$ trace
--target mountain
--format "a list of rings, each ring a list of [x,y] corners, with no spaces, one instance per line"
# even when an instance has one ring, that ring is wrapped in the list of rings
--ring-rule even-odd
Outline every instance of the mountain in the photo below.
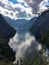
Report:
[[[9,61],[13,61],[15,58],[15,51],[14,53],[10,47],[9,47],[8,43],[10,39],[10,38],[14,36],[16,32],[16,30],[10,26],[1,14],[0,15],[0,61],[4,60],[3,61],[6,59],[8,60],[9,58]],[[4,65],[4,64],[3,63],[3,65]]]
[[[39,15],[30,29],[31,34],[34,34],[37,40],[43,44],[44,44],[48,45],[46,46],[49,47],[49,10],[47,10],[42,13],[40,14],[42,15]],[[33,21],[33,20],[32,19],[32,21]]]
[[[12,35],[13,37],[16,32],[14,29],[14,28],[11,27],[3,17],[0,13],[0,37],[4,38],[8,38],[8,39],[12,37]]]
[[[19,19],[15,20],[8,17],[4,17],[6,20],[12,27],[17,28],[30,28],[32,26],[33,22],[32,21],[23,19]],[[33,19],[35,19],[34,17]]]

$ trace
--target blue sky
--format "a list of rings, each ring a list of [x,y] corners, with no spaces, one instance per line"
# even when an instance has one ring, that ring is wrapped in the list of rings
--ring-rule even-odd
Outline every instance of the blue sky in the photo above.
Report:
[[[25,6],[24,2],[18,2],[18,0],[8,0],[10,1],[14,4],[20,4],[25,7],[27,8],[29,6]]]
[[[4,15],[5,16],[7,16],[11,18],[12,19],[29,19],[36,15],[37,13],[46,9],[48,9],[44,6],[47,5],[49,5],[48,0],[0,0],[0,13]],[[43,3],[44,3],[44,4],[43,5]]]
[[[18,3],[23,4],[17,1],[17,0],[8,0],[14,3],[13,4],[18,4]],[[23,3],[24,4],[24,3]]]
[[[14,4],[18,4],[18,3],[24,6],[24,3],[22,1],[21,3],[16,0],[8,0],[10,1]]]
[[[14,3],[14,4],[18,3],[17,0],[8,0],[10,1]]]

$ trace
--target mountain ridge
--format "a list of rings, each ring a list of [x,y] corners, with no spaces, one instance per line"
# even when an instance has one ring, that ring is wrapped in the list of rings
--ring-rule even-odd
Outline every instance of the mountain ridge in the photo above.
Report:
[[[36,17],[33,18],[33,22],[29,20],[24,19],[20,19],[14,20],[8,17],[4,17],[6,20],[12,27],[17,28],[30,28],[31,27],[33,23],[36,18]],[[32,19],[31,18],[31,20],[32,20]]]
[[[41,12],[41,16],[40,14],[35,21],[35,22],[30,29],[31,34],[34,34],[37,40],[42,43],[47,44],[48,48],[49,47],[49,43],[46,41],[49,41],[49,10],[44,11],[42,14]]]
[[[11,38],[13,35],[14,37],[15,32],[16,34],[16,30],[13,30],[15,29],[11,27],[6,21],[2,15],[1,13],[0,16],[0,37],[4,37],[7,38],[7,37]],[[11,33],[11,31],[12,31],[12,32]],[[11,34],[12,34],[12,35],[11,36]],[[1,36],[2,35],[4,36]]]
[[[10,38],[14,36],[16,32],[16,30],[9,25],[4,18],[2,14],[0,14],[0,60],[2,61],[3,60],[8,61],[6,60],[11,61],[13,61],[15,58],[15,52],[9,47],[8,43],[10,39]]]

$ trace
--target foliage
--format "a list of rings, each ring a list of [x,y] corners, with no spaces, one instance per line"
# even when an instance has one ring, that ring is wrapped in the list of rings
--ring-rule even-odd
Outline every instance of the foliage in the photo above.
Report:
[[[8,59],[9,61],[13,61],[15,58],[15,52],[13,52],[11,48],[10,48],[8,44],[8,40],[4,39],[1,39],[0,37],[0,60],[1,58],[4,59]]]
[[[43,56],[43,52],[44,53],[42,49],[41,51],[39,51],[38,55],[31,59],[29,58],[26,59],[24,65],[49,65],[49,61],[48,63],[46,59],[48,58],[45,56]]]
[[[3,59],[2,61],[0,58],[0,65],[13,65],[13,63],[8,61],[6,60],[8,59]]]
[[[39,41],[43,43],[41,44],[45,44],[49,49],[49,29],[48,29],[44,31],[43,30],[41,37]]]

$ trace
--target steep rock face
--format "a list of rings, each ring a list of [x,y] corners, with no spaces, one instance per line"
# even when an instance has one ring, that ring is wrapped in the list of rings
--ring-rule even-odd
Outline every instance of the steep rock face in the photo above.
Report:
[[[39,15],[36,20],[35,21],[35,22],[30,29],[31,33],[34,34],[37,40],[45,44],[47,44],[48,48],[49,46],[49,10],[46,11],[42,12],[44,13],[41,13],[40,17]]]
[[[14,28],[11,27],[6,21],[0,13],[0,37],[8,39],[12,37],[13,37],[16,32],[14,29]]]
[[[8,43],[10,38],[14,36],[16,32],[14,29],[14,28],[11,27],[6,21],[0,13],[0,60],[3,59],[9,59],[9,61],[13,61],[15,58],[15,51],[14,53],[10,47],[9,47]]]

